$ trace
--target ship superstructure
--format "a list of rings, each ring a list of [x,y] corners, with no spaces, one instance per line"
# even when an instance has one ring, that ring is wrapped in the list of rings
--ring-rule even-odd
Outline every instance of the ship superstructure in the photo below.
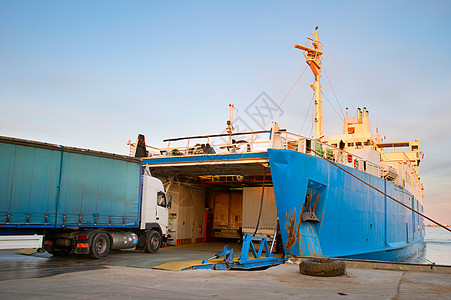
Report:
[[[377,127],[375,136],[372,134],[369,116],[369,112],[364,106],[363,110],[358,108],[356,117],[345,118],[343,129],[343,134],[331,136],[328,142],[333,146],[344,150],[373,163],[381,167],[381,177],[387,180],[405,188],[423,203],[423,186],[421,182],[418,169],[421,161],[424,157],[424,153],[420,149],[419,141],[407,142],[384,142]]]

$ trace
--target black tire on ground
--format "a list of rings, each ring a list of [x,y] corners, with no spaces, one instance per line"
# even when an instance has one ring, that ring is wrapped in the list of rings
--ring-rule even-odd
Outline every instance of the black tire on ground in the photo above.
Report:
[[[146,240],[145,251],[148,253],[153,253],[158,252],[159,249],[161,245],[162,240],[161,236],[159,232],[155,230],[151,230],[148,235],[148,237]]]
[[[109,236],[105,233],[100,233],[96,234],[92,240],[90,250],[90,257],[98,259],[107,256],[110,249],[110,241]]]
[[[326,277],[340,276],[346,273],[346,263],[340,260],[322,259],[309,259],[301,262],[299,266],[300,272],[305,275],[315,276]]]

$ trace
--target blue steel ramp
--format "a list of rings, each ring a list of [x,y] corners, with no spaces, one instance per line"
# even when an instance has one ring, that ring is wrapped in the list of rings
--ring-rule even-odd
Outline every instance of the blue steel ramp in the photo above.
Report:
[[[264,269],[284,263],[284,257],[281,255],[275,255],[270,252],[266,237],[258,236],[253,237],[247,232],[244,238],[240,258],[234,259],[233,250],[226,245],[223,250],[218,252],[213,256],[204,260],[191,261],[173,262],[167,263],[153,267],[154,269],[171,270],[175,271],[195,269],[224,270],[249,270]],[[257,242],[260,244],[257,250],[253,242]]]

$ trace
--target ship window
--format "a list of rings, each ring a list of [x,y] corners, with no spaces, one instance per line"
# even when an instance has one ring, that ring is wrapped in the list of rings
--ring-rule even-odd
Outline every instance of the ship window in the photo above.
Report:
[[[354,146],[354,143],[352,142],[350,143],[348,143],[347,146],[350,147]]]
[[[354,134],[355,132],[355,127],[348,127],[348,134]]]
[[[362,146],[362,142],[356,142],[356,146],[359,147],[360,146],[361,147]]]
[[[157,197],[157,202],[158,206],[166,207],[166,198],[164,193],[162,192],[158,192]]]
[[[418,149],[418,145],[412,145],[412,151],[417,151]]]
[[[365,147],[366,146],[370,146],[371,145],[371,141],[370,140],[366,140],[368,141],[364,142]]]

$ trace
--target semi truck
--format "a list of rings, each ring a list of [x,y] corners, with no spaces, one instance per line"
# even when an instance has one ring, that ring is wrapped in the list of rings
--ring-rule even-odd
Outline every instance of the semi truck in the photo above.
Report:
[[[94,258],[106,257],[110,249],[114,250],[135,248],[144,252],[157,252],[167,236],[168,224],[168,211],[171,205],[171,197],[167,199],[164,187],[161,181],[151,176],[149,169],[143,166],[140,158],[120,155],[84,149],[0,136],[0,236],[17,238],[36,235],[43,237],[42,248],[53,255],[66,255],[70,253],[88,255]]]

